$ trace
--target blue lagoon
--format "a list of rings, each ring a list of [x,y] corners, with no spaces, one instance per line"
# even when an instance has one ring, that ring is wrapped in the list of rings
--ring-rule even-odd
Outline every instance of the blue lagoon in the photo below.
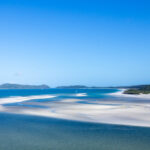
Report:
[[[111,93],[115,93],[121,90],[115,89],[50,89],[40,90],[0,90],[0,146],[0,150],[51,150],[49,149],[57,150],[92,150],[142,150],[140,149],[149,150],[150,146],[150,123],[147,118],[149,106],[149,100],[145,99],[130,98],[118,96],[115,96]],[[133,113],[130,116],[129,113]]]

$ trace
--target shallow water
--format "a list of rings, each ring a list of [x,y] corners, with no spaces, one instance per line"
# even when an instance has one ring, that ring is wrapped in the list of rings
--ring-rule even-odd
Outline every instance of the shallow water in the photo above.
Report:
[[[118,91],[117,89],[59,89],[53,88],[55,89],[10,89],[12,90],[6,89],[0,89],[0,98],[12,96],[24,96],[37,95],[52,94],[61,95],[63,97],[68,96],[70,96],[68,95],[73,96],[78,93],[88,93],[89,96],[100,97],[100,95],[106,94],[108,93],[112,93]]]
[[[57,102],[66,99],[78,99],[82,102],[80,103],[91,103],[90,101],[100,100],[100,101],[105,99],[106,100],[107,98],[112,99],[113,97],[108,95],[109,93],[113,93],[118,91],[118,89],[15,89],[11,90],[7,89],[0,89],[0,102],[5,99],[7,100],[10,98],[12,98],[8,101],[14,100],[19,97],[19,99],[21,99],[25,97],[30,100],[27,101],[30,102],[37,102],[42,104],[46,102]],[[20,106],[31,107],[31,106],[23,103],[24,102],[15,102],[11,103],[4,103],[3,106]],[[46,95],[55,96],[51,98],[42,98],[40,97],[44,96]],[[32,99],[32,96],[38,96],[36,99]],[[37,107],[35,106],[37,105],[32,105],[32,108],[33,107]],[[30,99],[31,97],[31,101]],[[39,97],[39,100],[38,98]]]
[[[51,107],[56,107],[57,105],[59,109],[67,105],[69,110],[71,105],[80,105],[84,104],[88,105],[92,104],[103,105],[112,105],[116,106],[121,105],[127,103],[129,105],[133,103],[148,103],[148,100],[126,99],[128,98],[114,97],[107,94],[118,91],[117,89],[55,89],[51,89],[47,90],[0,90],[0,100],[6,98],[18,96],[48,95],[47,94],[57,96],[52,98],[46,99],[36,99],[23,102],[3,104],[2,106],[6,108],[12,113],[8,113],[0,112],[0,150],[150,150],[150,128],[142,127],[101,124],[82,122],[73,121],[69,120],[64,120],[52,118],[40,117],[28,115],[21,115],[12,114],[15,109],[15,113],[24,110],[45,109],[49,108],[49,111],[51,111]],[[64,101],[74,99],[80,101]]]
[[[43,117],[28,116],[22,115],[14,115],[10,114],[0,113],[0,150],[150,150],[150,128],[137,127],[127,126],[109,125],[105,124],[85,123],[81,122],[69,121],[64,120],[47,118]]]

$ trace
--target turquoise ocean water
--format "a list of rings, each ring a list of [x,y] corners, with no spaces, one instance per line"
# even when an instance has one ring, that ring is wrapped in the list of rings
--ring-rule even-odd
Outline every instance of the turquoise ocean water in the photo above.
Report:
[[[75,121],[59,119],[42,117],[34,116],[6,113],[0,112],[0,150],[150,150],[150,128],[129,126],[115,125],[91,123]],[[82,100],[81,103],[86,103],[94,101],[118,101],[129,100],[127,99],[117,99],[112,96],[107,95],[110,93],[117,92],[117,89],[52,89],[48,90],[0,90],[0,99],[5,98],[19,96],[45,95],[49,94],[57,96],[51,99],[39,99],[31,100],[31,102],[34,101],[41,103],[49,101],[58,101],[63,99],[67,99],[74,98]],[[20,107],[20,103],[10,104],[4,104],[5,107],[13,107],[15,106]],[[78,97],[74,96],[78,93],[86,93],[86,96],[82,97]],[[24,107],[30,107],[31,103],[27,104],[22,103],[21,106],[24,105]],[[36,107],[40,107],[40,105],[33,105],[32,107]],[[131,101],[137,101],[135,98]]]

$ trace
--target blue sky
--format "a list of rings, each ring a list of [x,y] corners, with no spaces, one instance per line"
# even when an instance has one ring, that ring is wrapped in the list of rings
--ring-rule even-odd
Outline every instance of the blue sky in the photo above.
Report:
[[[66,0],[0,0],[0,66],[1,70],[0,77],[0,83],[7,83],[5,82],[28,84],[40,84],[44,83],[53,87],[59,85],[70,85],[79,84],[93,86],[110,86],[121,85],[144,84],[150,84],[150,2],[147,0],[127,0],[123,1],[117,0]]]

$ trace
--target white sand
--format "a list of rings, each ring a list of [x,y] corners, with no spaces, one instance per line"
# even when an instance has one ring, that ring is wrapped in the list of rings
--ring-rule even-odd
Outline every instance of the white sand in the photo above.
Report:
[[[78,102],[82,100],[78,99],[64,99],[62,100],[61,101],[61,102],[66,103]]]
[[[12,107],[10,108],[6,107],[1,110],[6,112],[35,115],[48,117],[52,117],[65,119],[81,121],[94,122],[101,123],[120,124],[124,125],[145,126],[150,127],[150,104],[122,104],[118,105],[90,104],[82,104],[76,103],[72,100],[71,100],[66,103],[66,101],[62,102],[52,102],[47,104],[48,108],[47,109],[41,108],[28,108]]]
[[[41,95],[39,96],[17,97],[15,97],[0,99],[0,111],[20,114],[35,115],[48,117],[52,117],[65,119],[81,121],[93,122],[102,123],[119,124],[126,125],[143,126],[150,127],[150,102],[146,100],[146,103],[142,103],[142,99],[141,98],[141,103],[133,103],[126,101],[127,102],[122,101],[118,102],[120,101],[113,102],[113,106],[111,101],[107,101],[102,103],[100,103],[100,101],[95,102],[95,104],[86,104],[76,103],[80,100],[74,99],[68,99],[57,101],[51,101],[47,103],[40,103],[40,105],[45,105],[49,108],[36,108],[26,107],[14,106],[10,107],[4,106],[1,105],[7,103],[24,102],[29,103],[28,100],[35,99],[39,99],[52,98],[56,96],[50,95]],[[119,95],[123,93],[117,93]],[[33,102],[31,103],[36,104],[36,103]]]
[[[136,98],[145,99],[149,99],[150,101],[150,94],[136,94],[138,95],[134,94],[135,95],[131,94],[123,94],[125,90],[126,92],[126,89],[120,89],[120,91],[113,93],[112,93],[108,95],[117,96],[123,97]]]
[[[78,97],[83,97],[88,95],[85,93],[79,93],[75,95]]]
[[[15,97],[3,98],[0,99],[0,105],[4,104],[13,103],[27,101],[37,99],[44,99],[53,98],[57,96],[49,95],[39,95],[37,96],[28,96],[24,97],[20,96]]]

